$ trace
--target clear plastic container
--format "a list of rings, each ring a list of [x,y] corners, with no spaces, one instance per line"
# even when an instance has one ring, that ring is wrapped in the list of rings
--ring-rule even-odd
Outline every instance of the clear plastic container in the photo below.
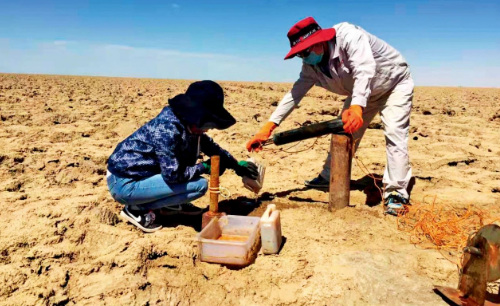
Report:
[[[199,257],[201,261],[238,266],[245,266],[253,262],[259,250],[260,244],[260,217],[255,217],[227,215],[220,218],[213,218],[210,222],[197,236],[198,243]]]
[[[280,212],[276,209],[276,205],[272,204],[269,204],[260,221],[261,225],[261,229],[262,249],[264,254],[277,254],[280,249],[282,241],[282,236],[280,218]]]
[[[262,188],[265,174],[265,169],[266,169],[265,165],[256,162],[254,158],[250,158],[246,160],[249,162],[255,163],[258,168],[258,176],[256,180],[253,180],[247,177],[243,177],[242,180],[245,187],[249,190],[257,194],[259,193]]]

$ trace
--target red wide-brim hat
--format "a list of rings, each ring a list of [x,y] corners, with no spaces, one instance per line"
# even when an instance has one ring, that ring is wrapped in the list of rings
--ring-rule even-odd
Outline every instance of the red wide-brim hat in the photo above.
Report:
[[[285,57],[285,60],[292,58],[303,51],[315,44],[333,39],[335,37],[336,33],[335,29],[331,28],[327,29],[322,29],[312,17],[307,17],[294,25],[288,32],[287,36],[290,41],[291,50],[289,52]]]

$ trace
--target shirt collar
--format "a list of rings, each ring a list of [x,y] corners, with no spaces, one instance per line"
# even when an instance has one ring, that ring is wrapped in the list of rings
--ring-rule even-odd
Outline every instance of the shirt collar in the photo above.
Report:
[[[339,56],[340,52],[339,47],[336,41],[336,38],[332,39],[333,40],[328,41],[329,48],[330,50],[330,54],[332,59],[340,57]]]

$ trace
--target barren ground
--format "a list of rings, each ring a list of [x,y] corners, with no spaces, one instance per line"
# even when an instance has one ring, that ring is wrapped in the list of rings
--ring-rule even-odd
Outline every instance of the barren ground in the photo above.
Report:
[[[195,239],[200,220],[184,219],[162,220],[165,228],[154,234],[144,234],[119,218],[120,204],[114,202],[108,193],[105,181],[106,161],[116,145],[144,123],[158,114],[169,98],[184,91],[190,82],[167,80],[15,75],[0,74],[0,223],[0,305],[446,305],[432,290],[434,285],[456,286],[458,278],[457,268],[437,251],[411,245],[406,233],[398,231],[395,218],[383,215],[372,180],[357,166],[353,166],[351,199],[352,207],[333,213],[326,211],[328,195],[320,191],[303,189],[303,181],[316,175],[322,166],[329,143],[329,138],[321,138],[314,147],[303,152],[291,154],[280,151],[266,151],[256,156],[268,166],[261,206],[246,203],[253,198],[235,174],[229,173],[221,177],[221,184],[231,190],[232,198],[222,203],[231,213],[261,215],[267,203],[275,203],[282,212],[282,231],[287,240],[278,256],[259,256],[254,264],[238,270],[198,261]],[[425,196],[434,196],[458,206],[473,204],[490,211],[498,209],[500,202],[500,89],[448,88],[416,88],[412,121],[410,151],[415,180],[412,199],[421,201]],[[243,144],[258,130],[291,84],[222,82],[228,108],[239,122],[227,131],[208,133],[239,159],[250,157]],[[315,87],[278,131],[297,127],[304,123],[328,120],[338,113],[343,98]],[[375,175],[382,175],[385,164],[384,137],[379,125],[374,124],[363,140],[357,155]],[[290,151],[306,149],[315,140],[307,140]],[[208,206],[208,196],[194,203],[200,206]]]

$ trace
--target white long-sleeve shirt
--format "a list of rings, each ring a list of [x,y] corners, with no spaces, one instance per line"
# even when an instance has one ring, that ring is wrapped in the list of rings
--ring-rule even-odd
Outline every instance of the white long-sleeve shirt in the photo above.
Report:
[[[367,32],[360,27],[345,22],[333,26],[336,31],[336,36],[329,44],[329,54],[323,56],[329,56],[328,68],[332,78],[324,74],[318,66],[303,64],[299,79],[294,84],[291,90],[285,95],[272,115],[270,120],[278,125],[289,115],[304,96],[314,85],[322,87],[334,93],[352,97],[351,105],[358,105],[365,107],[371,101],[375,101],[390,91],[401,81],[407,78],[410,74],[408,65],[403,57],[399,52],[384,41]]]

